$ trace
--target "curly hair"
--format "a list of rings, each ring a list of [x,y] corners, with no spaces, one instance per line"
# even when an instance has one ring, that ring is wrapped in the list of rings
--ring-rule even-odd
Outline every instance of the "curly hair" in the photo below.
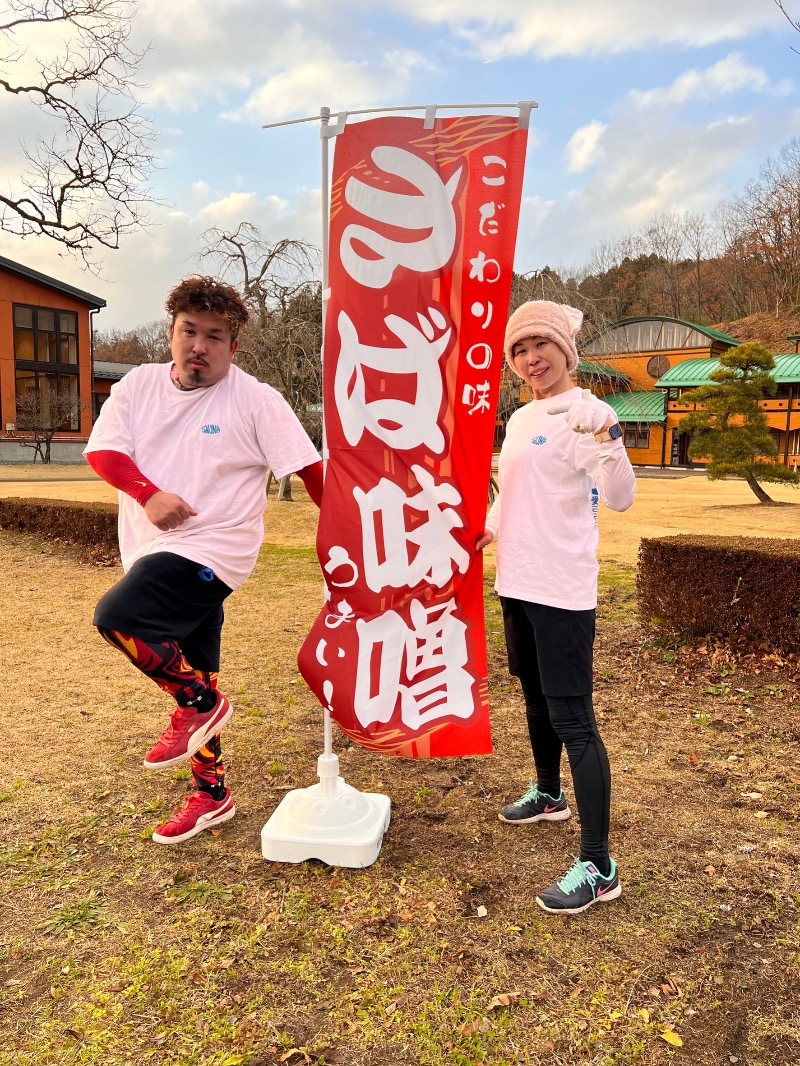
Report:
[[[238,292],[231,286],[211,277],[195,276],[184,279],[169,293],[165,305],[173,323],[179,314],[192,312],[210,312],[222,318],[230,330],[232,341],[237,339],[240,329],[248,321],[248,311]]]

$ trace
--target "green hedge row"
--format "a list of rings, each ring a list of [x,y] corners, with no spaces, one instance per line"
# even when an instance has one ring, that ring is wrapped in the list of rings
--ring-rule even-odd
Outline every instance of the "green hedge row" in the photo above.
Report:
[[[757,538],[679,535],[644,539],[640,543],[637,574],[637,593],[639,613],[644,627],[651,632],[668,633],[690,638],[708,634],[765,643],[788,652],[800,652],[800,541]]]
[[[31,498],[8,497],[0,499],[0,528],[33,534],[48,539],[86,547],[88,559],[114,560],[119,558],[117,531],[117,506],[113,503],[99,502],[93,503]]]

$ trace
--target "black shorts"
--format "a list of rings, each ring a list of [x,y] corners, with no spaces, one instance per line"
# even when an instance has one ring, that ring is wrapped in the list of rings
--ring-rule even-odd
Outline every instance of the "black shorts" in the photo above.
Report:
[[[545,696],[564,697],[591,695],[593,686],[593,648],[596,614],[595,610],[574,611],[501,596],[509,669],[511,675],[519,677],[525,691],[541,691]]]
[[[98,602],[93,621],[96,627],[117,631],[148,641],[177,643],[193,669],[204,671],[219,671],[221,632],[224,619],[223,603],[233,590],[218,578],[209,568],[171,552],[160,552],[142,557],[131,568]]]

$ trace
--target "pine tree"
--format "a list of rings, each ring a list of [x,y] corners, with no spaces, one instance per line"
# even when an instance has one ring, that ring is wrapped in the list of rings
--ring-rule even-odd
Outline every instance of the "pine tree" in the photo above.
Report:
[[[681,422],[681,429],[694,434],[688,453],[692,459],[709,458],[707,473],[712,481],[733,475],[743,478],[761,503],[774,503],[759,482],[787,482],[800,485],[800,476],[777,460],[777,446],[769,430],[767,417],[759,402],[763,398],[776,395],[777,386],[771,372],[776,364],[772,353],[760,343],[749,342],[730,349],[719,358],[720,368],[708,375],[713,383],[690,391],[681,396],[681,403],[703,405],[703,409],[692,412]]]

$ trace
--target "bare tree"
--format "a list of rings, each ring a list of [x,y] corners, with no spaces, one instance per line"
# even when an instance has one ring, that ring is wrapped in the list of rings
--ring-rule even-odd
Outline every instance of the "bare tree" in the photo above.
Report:
[[[137,364],[148,362],[163,362],[170,359],[169,321],[165,318],[148,321],[130,330],[109,329],[97,331],[94,338],[94,359]]]
[[[16,397],[16,425],[19,432],[27,434],[27,438],[20,441],[21,446],[34,448],[34,464],[38,456],[43,464],[50,464],[53,438],[61,432],[79,429],[81,411],[89,405],[80,402],[67,393],[56,392],[52,387],[41,386],[37,391],[32,390]]]
[[[316,443],[321,443],[321,417],[322,385],[321,370],[322,306],[320,285],[317,280],[319,251],[301,240],[285,239],[271,245],[253,224],[244,221],[232,233],[214,227],[204,234],[206,243],[201,255],[215,262],[218,272],[240,288],[251,317],[240,339],[239,365],[281,392]]]
[[[778,8],[783,14],[791,26],[800,33],[800,20],[794,18],[788,13],[782,0],[773,0]],[[798,52],[798,49],[792,48],[793,51]]]
[[[22,129],[36,131],[19,143],[22,172],[14,187],[0,188],[0,229],[23,236],[46,235],[90,262],[97,247],[118,248],[121,235],[144,224],[150,199],[146,184],[153,165],[151,126],[139,115],[133,79],[143,55],[128,44],[135,5],[129,0],[5,0],[0,17],[0,91],[6,92],[9,112],[15,112]]]
[[[781,148],[778,158],[768,158],[760,169],[758,177],[748,182],[741,194],[734,198],[723,214],[728,224],[725,251],[726,257],[737,263],[745,277],[751,311],[771,311],[776,314],[794,307],[800,299],[800,139],[794,138]]]

